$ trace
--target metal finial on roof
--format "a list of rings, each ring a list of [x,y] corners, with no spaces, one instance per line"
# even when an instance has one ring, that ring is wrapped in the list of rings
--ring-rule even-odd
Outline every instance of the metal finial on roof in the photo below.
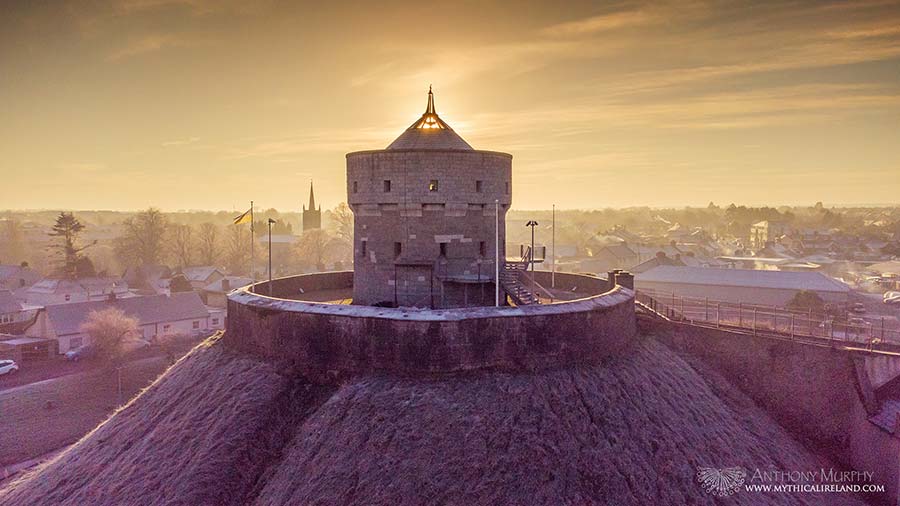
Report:
[[[426,110],[425,114],[436,114],[434,106],[432,87],[429,84],[428,101]]]

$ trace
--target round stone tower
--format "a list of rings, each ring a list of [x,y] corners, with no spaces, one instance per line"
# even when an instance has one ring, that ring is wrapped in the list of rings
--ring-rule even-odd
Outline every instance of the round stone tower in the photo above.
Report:
[[[499,234],[499,255],[501,266],[505,255],[505,215],[511,203],[511,155],[499,152],[475,150],[435,113],[433,93],[429,90],[426,112],[385,149],[347,153],[348,202],[354,214],[354,265],[353,304],[442,308],[494,304],[496,241],[495,234]]]

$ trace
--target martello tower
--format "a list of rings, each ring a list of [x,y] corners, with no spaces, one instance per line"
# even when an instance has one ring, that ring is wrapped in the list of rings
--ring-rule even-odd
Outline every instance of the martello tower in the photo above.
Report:
[[[348,153],[347,158],[348,202],[354,214],[354,277],[353,300],[355,304],[395,306],[450,307],[494,305],[495,232],[499,233],[500,260],[505,256],[505,215],[511,203],[511,155],[499,152],[475,150],[439,117],[435,110],[433,94],[429,88],[426,112],[385,149]]]

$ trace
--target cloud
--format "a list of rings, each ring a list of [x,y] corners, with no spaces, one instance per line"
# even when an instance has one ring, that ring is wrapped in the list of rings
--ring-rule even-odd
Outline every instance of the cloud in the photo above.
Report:
[[[561,23],[549,26],[541,30],[541,34],[554,37],[579,36],[623,28],[648,24],[658,22],[658,17],[644,10],[630,10],[594,16],[579,20]]]
[[[198,137],[188,137],[190,138],[172,140],[163,142],[161,145],[165,147],[175,147],[186,146],[197,142],[201,139]]]
[[[118,49],[109,54],[107,59],[110,61],[117,61],[133,57],[168,49],[179,48],[185,48],[209,45],[213,42],[208,39],[203,39],[187,38],[180,35],[168,33],[156,33],[133,38],[127,42],[125,46]]]

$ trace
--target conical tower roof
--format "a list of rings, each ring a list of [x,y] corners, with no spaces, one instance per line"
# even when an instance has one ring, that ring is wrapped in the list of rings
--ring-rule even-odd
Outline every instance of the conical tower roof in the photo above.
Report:
[[[387,147],[388,150],[474,150],[471,146],[462,138],[445,122],[441,119],[435,111],[433,93],[429,86],[427,107],[424,114]]]

